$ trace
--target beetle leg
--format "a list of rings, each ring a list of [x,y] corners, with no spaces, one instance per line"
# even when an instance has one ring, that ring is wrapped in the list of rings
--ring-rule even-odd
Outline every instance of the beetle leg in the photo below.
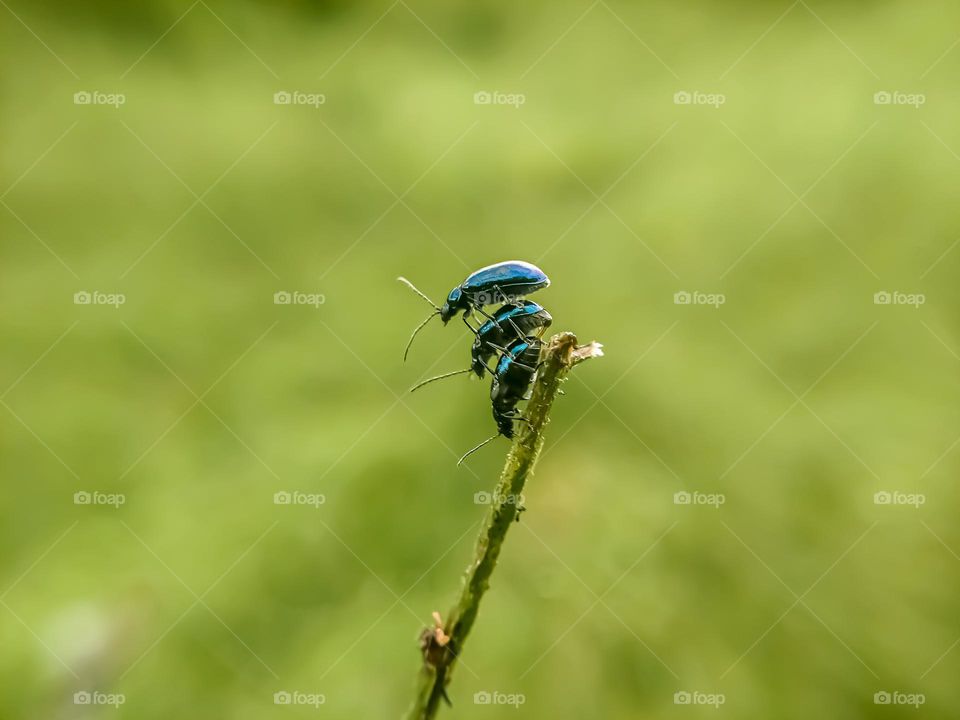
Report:
[[[506,320],[514,330],[517,338],[524,337],[524,334],[520,327],[516,324],[513,318],[506,318]],[[494,322],[494,324],[502,330],[503,328],[503,320],[498,320],[494,317],[487,315],[484,311],[480,310],[484,315]]]
[[[513,306],[518,308],[522,307],[522,303],[519,301],[510,301],[508,297],[499,286],[495,285],[494,288],[494,300],[501,303],[505,306]],[[518,338],[524,337],[524,333],[514,321],[513,318],[506,318],[514,330]],[[497,324],[500,325],[499,321]]]
[[[489,320],[493,320],[492,316],[486,313],[481,307],[475,306],[471,306],[470,311],[470,315],[471,319],[474,319],[474,313],[476,312]],[[478,322],[478,325],[483,325],[483,322]],[[478,334],[476,330],[474,334]],[[464,316],[466,319],[466,314]]]
[[[518,338],[520,337],[524,337],[524,333],[515,322],[512,318],[507,318],[508,321],[513,328],[516,333]]]
[[[514,360],[514,366],[524,369],[532,373],[536,372],[537,368],[531,367],[527,365],[519,363]]]
[[[498,351],[504,355],[508,356],[512,359],[515,359],[515,357],[511,351],[504,347],[498,345],[491,342],[487,341],[487,345],[493,348]]]
[[[522,307],[522,303],[519,299],[511,300],[507,294],[497,285],[493,285],[495,292],[499,294],[500,300],[504,305],[512,305],[516,307]]]
[[[499,325],[499,324],[492,315],[488,314],[483,308],[479,306],[475,306],[475,310],[485,317],[489,320],[494,322],[495,324]]]
[[[466,314],[461,316],[464,323],[467,327],[474,335],[479,337],[478,331],[472,327],[468,321]]]

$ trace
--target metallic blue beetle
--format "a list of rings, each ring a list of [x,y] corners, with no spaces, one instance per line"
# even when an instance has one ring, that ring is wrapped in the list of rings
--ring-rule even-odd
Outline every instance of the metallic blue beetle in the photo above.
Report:
[[[472,273],[460,285],[451,291],[439,312],[441,319],[445,324],[459,312],[463,312],[465,316],[474,309],[479,309],[486,305],[501,303],[510,303],[550,285],[550,281],[544,272],[532,264],[521,261],[507,261],[485,267]]]
[[[540,361],[542,342],[536,337],[524,337],[516,340],[509,345],[497,364],[490,390],[493,417],[497,425],[498,433],[471,449],[458,462],[458,466],[470,455],[501,435],[509,439],[514,438],[514,420],[526,421],[517,410],[517,406],[520,401],[528,399],[528,394]]]
[[[518,305],[505,305],[494,313],[494,317],[483,324],[479,329],[471,350],[472,360],[471,368],[478,377],[483,378],[487,363],[496,350],[500,350],[517,339],[529,336],[534,331],[539,338],[552,323],[552,316],[540,304],[527,300]]]
[[[429,383],[456,375],[473,372],[481,379],[486,372],[496,373],[488,364],[492,356],[497,352],[507,352],[506,346],[518,339],[535,334],[539,338],[552,323],[552,315],[538,304],[528,299],[517,305],[505,305],[495,312],[492,319],[487,321],[479,328],[471,349],[472,367],[442,374],[423,381],[411,388],[412,392]]]
[[[430,304],[435,311],[416,328],[411,336],[404,354],[405,360],[415,337],[434,315],[439,315],[444,324],[461,312],[465,324],[476,335],[478,331],[469,324],[468,318],[475,310],[492,321],[492,317],[483,310],[484,306],[498,303],[515,304],[525,296],[548,286],[551,282],[544,272],[532,264],[522,261],[506,261],[482,268],[469,275],[462,283],[451,291],[442,307],[438,307],[424,294],[403,277],[398,278]]]

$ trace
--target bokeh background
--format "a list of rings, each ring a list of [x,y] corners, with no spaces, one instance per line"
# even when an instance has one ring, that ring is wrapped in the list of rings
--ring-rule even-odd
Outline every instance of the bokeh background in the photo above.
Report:
[[[399,717],[412,700],[420,628],[453,603],[485,508],[474,495],[493,488],[508,443],[500,440],[457,469],[456,457],[492,432],[486,384],[460,377],[407,396],[404,390],[429,374],[467,366],[470,337],[460,323],[429,325],[403,365],[402,345],[428,308],[394,280],[402,273],[438,301],[473,268],[516,257],[542,265],[554,284],[537,295],[562,329],[605,343],[606,357],[576,370],[556,408],[542,459],[451,688],[446,718],[952,717],[958,710],[960,533],[956,522],[960,383],[958,244],[960,8],[950,2],[473,2],[166,2],[2,2],[2,58],[0,456],[3,478],[0,609],[0,717],[13,718]],[[324,696],[322,706],[274,704],[276,691]],[[74,303],[76,292],[123,294],[123,305]],[[77,492],[120,494],[124,504],[74,504]],[[277,291],[322,295],[314,305],[274,304]],[[475,693],[522,695],[522,706],[475,703]],[[722,295],[723,304],[676,304],[676,292]],[[274,493],[298,491],[317,505],[276,505]],[[898,704],[922,693],[921,708],[877,705],[876,692]],[[299,103],[275,104],[276,92],[298,92]],[[894,304],[876,304],[876,292],[902,293]],[[77,705],[75,692],[105,693]]]

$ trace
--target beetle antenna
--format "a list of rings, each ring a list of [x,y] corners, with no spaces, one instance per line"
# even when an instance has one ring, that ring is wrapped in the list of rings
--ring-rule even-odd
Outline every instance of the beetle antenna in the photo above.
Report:
[[[457,464],[458,467],[463,463],[466,458],[487,444],[498,438],[501,435],[499,434],[492,436],[476,446],[463,455],[459,460]]]
[[[405,363],[407,358],[410,348],[415,338],[420,331],[432,318],[437,316],[439,313],[432,313],[414,330],[410,337],[405,350],[403,358]]]
[[[404,284],[429,304],[433,308],[435,312],[429,316],[415,329],[410,338],[404,352],[404,361],[406,361],[410,348],[414,339],[421,329],[428,323],[431,318],[440,313],[440,308],[408,280],[401,276],[396,279]]]
[[[409,392],[413,392],[425,385],[440,379],[442,379],[456,375],[472,372],[472,367],[467,369],[450,372],[433,377],[423,381],[412,387]]]
[[[440,308],[431,300],[408,280],[404,277],[401,276],[396,279],[404,284],[428,303],[438,313],[440,312]]]

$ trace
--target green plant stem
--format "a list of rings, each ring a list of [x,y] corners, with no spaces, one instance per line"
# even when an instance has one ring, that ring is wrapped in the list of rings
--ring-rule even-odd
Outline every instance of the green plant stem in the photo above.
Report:
[[[602,355],[601,346],[595,342],[581,347],[572,333],[562,333],[554,336],[546,346],[525,415],[528,422],[517,422],[518,431],[507,457],[491,506],[477,541],[474,558],[466,572],[458,601],[443,623],[442,634],[447,639],[438,641],[434,633],[440,628],[428,628],[420,639],[425,661],[419,674],[415,699],[406,720],[429,720],[435,717],[459,655],[477,616],[481,599],[486,591],[506,536],[520,509],[516,500],[521,496],[527,480],[532,473],[542,448],[551,408],[567,372],[581,361]]]

